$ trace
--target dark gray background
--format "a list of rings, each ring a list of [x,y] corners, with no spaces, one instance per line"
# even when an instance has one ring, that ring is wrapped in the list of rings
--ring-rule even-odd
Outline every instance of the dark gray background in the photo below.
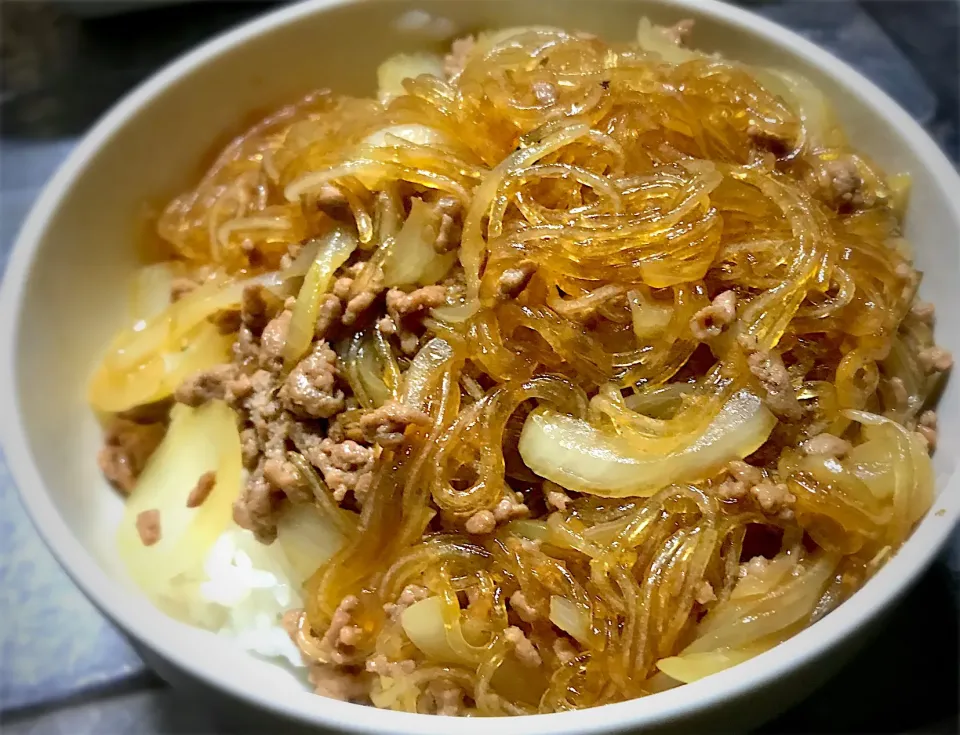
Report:
[[[212,35],[269,9],[270,3],[209,1],[158,7],[150,0],[119,2],[0,0],[0,264],[4,263],[20,222],[43,184],[87,128],[125,92],[171,58]],[[167,687],[147,669],[122,637],[86,602],[48,554],[23,513],[4,464],[0,460],[0,728],[14,735],[114,735],[138,733],[212,733],[276,731],[275,727]],[[958,733],[960,582],[960,535],[952,543],[864,652],[819,692],[762,729],[767,733]],[[755,1],[744,3],[832,50],[888,91],[927,128],[955,161],[958,157],[958,4],[952,0],[780,0],[772,2]]]

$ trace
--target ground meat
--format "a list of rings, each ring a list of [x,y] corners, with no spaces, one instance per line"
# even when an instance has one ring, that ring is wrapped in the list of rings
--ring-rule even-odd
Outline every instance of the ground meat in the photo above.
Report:
[[[701,605],[705,605],[717,599],[712,585],[707,580],[702,580],[698,586],[694,596],[695,601]]]
[[[256,465],[260,450],[259,444],[257,438],[257,433],[255,429],[251,427],[247,427],[240,432],[241,451],[241,455],[244,468],[249,470],[253,469]]]
[[[727,470],[738,480],[750,486],[756,485],[763,480],[763,474],[761,470],[741,460],[733,460],[727,466]]]
[[[250,394],[252,390],[251,380],[234,364],[223,364],[195,373],[184,380],[177,388],[174,395],[176,401],[192,407],[197,407],[211,400],[224,400],[233,405]]]
[[[160,511],[156,509],[150,509],[139,513],[136,519],[136,529],[143,545],[148,547],[153,545],[160,541],[161,537]]]
[[[438,233],[434,243],[434,247],[435,251],[442,254],[449,252],[459,246],[462,233],[461,225],[451,214],[442,214],[440,218],[440,222],[438,226]]]
[[[446,289],[439,285],[421,287],[407,294],[399,289],[390,289],[386,296],[386,305],[388,313],[398,325],[402,318],[422,311],[442,305],[446,299]]]
[[[396,679],[408,676],[416,670],[416,661],[409,659],[398,661],[390,661],[385,654],[378,654],[366,660],[365,667],[366,671],[377,675]]]
[[[379,269],[363,283],[358,279],[341,278],[334,284],[334,294],[346,303],[341,321],[345,325],[353,325],[359,318],[377,299],[385,288],[383,273]]]
[[[484,535],[492,533],[496,529],[497,522],[493,512],[486,510],[482,510],[475,513],[467,519],[464,528],[467,533],[473,535]]]
[[[661,31],[671,42],[679,46],[685,46],[696,22],[692,19],[684,19],[671,26],[662,28]]]
[[[233,504],[233,520],[241,527],[251,531],[262,543],[271,543],[276,537],[276,525],[283,495],[264,478],[262,462],[250,475],[239,497]]]
[[[696,312],[690,323],[690,329],[696,339],[703,341],[718,336],[723,330],[727,326],[735,320],[737,299],[734,291],[728,289],[715,297],[709,306],[703,308]]]
[[[363,703],[369,700],[369,679],[363,673],[339,666],[322,663],[311,663],[308,669],[308,678],[316,694],[329,698],[348,702]]]
[[[372,443],[377,443],[384,447],[393,447],[402,444],[407,426],[412,425],[424,426],[430,423],[429,417],[423,412],[396,401],[390,400],[380,407],[364,414],[360,417],[359,426],[366,440]]]
[[[372,482],[375,453],[373,449],[349,439],[341,442],[311,432],[299,424],[294,424],[292,438],[297,447],[312,464],[318,468],[335,499],[339,504],[351,492],[361,506]]]
[[[825,164],[820,175],[820,185],[825,191],[828,201],[838,207],[846,205],[857,206],[864,204],[863,181],[860,175],[858,167],[854,159],[848,155],[843,155],[834,160],[829,161]]]
[[[918,354],[918,360],[922,368],[929,374],[949,371],[953,364],[952,353],[938,346],[933,346],[922,349]]]
[[[808,455],[820,455],[838,458],[843,456],[849,452],[852,448],[849,442],[829,433],[822,433],[806,441],[801,445],[801,449]]]
[[[524,623],[532,624],[541,617],[539,613],[527,600],[523,592],[518,590],[511,595],[509,599],[510,607]]]
[[[233,362],[245,372],[249,372],[259,368],[259,349],[258,339],[250,328],[243,324],[239,330],[236,338],[232,347]]]
[[[918,421],[917,431],[923,438],[927,444],[928,448],[932,451],[936,446],[938,438],[938,420],[936,412],[932,410],[927,410],[920,414]]]
[[[738,570],[738,578],[743,579],[748,576],[766,576],[769,570],[770,560],[762,556],[755,556],[745,563],[741,563]]]
[[[427,685],[425,690],[418,700],[417,705],[417,713],[454,717],[464,715],[466,711],[465,694],[461,687],[445,678],[431,680]]]
[[[344,409],[344,392],[336,387],[337,367],[337,355],[326,342],[321,341],[314,344],[311,351],[290,373],[279,392],[279,397],[286,409],[304,418],[330,418]]]
[[[518,295],[526,288],[536,271],[535,265],[530,262],[523,262],[519,266],[507,269],[503,271],[498,280],[497,289],[497,297],[502,300],[506,300],[514,298]]]
[[[468,58],[472,52],[476,44],[476,38],[473,36],[468,36],[452,41],[450,52],[445,57],[443,63],[443,70],[448,79],[459,75],[463,70],[466,64]]]
[[[586,322],[600,309],[609,302],[624,297],[625,288],[616,284],[605,284],[579,297],[552,297],[547,300],[551,309],[564,318],[579,322]]]
[[[259,370],[250,377],[252,389],[250,395],[242,402],[242,407],[256,432],[258,442],[264,454],[268,456],[283,456],[287,436],[291,423],[289,415],[285,414],[277,397],[279,385],[277,376],[266,370]]]
[[[426,599],[429,594],[429,589],[420,585],[412,584],[405,586],[395,603],[388,603],[383,606],[384,611],[388,617],[393,621],[399,621],[400,617],[404,611],[416,602]]]
[[[343,313],[343,307],[341,302],[337,297],[332,294],[327,294],[322,298],[315,327],[314,339],[319,340],[326,338],[334,326],[339,323]]]
[[[186,503],[186,508],[196,508],[203,504],[215,486],[216,482],[216,473],[213,471],[209,471],[202,474],[188,496]]]
[[[405,356],[412,357],[419,351],[419,337],[415,332],[405,329],[400,331],[399,336],[401,350]]]
[[[266,458],[263,465],[263,474],[265,479],[274,487],[282,491],[291,502],[298,503],[304,503],[312,501],[313,497],[312,491],[304,482],[295,465],[286,460],[275,457]]]
[[[920,321],[929,325],[933,324],[935,316],[935,306],[931,303],[918,300],[911,307],[910,313]]]
[[[789,509],[797,498],[789,492],[786,483],[776,483],[769,481],[763,481],[750,489],[750,493],[757,501],[764,512],[773,515]]]
[[[527,518],[530,514],[530,510],[518,494],[507,490],[503,497],[493,510],[493,516],[497,523],[504,523],[511,521],[515,518]]]
[[[367,441],[360,427],[359,418],[361,412],[354,410],[348,410],[336,415],[329,425],[326,436],[336,443],[340,443],[346,440],[351,440],[359,443]]]
[[[283,350],[286,342],[293,311],[285,309],[280,314],[268,323],[261,334],[259,359],[260,367],[275,372],[281,368],[283,363]]]
[[[717,497],[725,501],[739,501],[745,497],[749,489],[747,485],[743,482],[733,478],[726,478],[717,488]]]
[[[776,352],[759,349],[755,338],[743,335],[738,340],[745,353],[750,371],[756,377],[765,393],[765,401],[772,412],[780,418],[790,421],[796,420],[802,417],[803,411],[790,382],[790,377],[780,356]]]
[[[260,335],[268,323],[276,314],[280,306],[280,300],[266,289],[259,285],[249,285],[244,288],[241,298],[241,321],[254,334]]]
[[[513,647],[517,657],[521,664],[529,668],[536,668],[542,664],[542,660],[540,655],[533,643],[528,639],[521,628],[514,626],[510,626],[505,629],[504,633],[506,639]]]
[[[543,485],[543,491],[546,504],[548,509],[555,509],[562,512],[566,510],[568,504],[572,502],[572,499],[562,487],[550,481],[545,481]]]
[[[353,618],[354,614],[359,606],[359,599],[353,595],[349,595],[343,598],[335,611],[327,630],[318,641],[320,654],[325,662],[341,665],[351,665],[359,662],[357,647],[363,636],[363,629],[356,625]]]
[[[336,279],[331,289],[332,294],[341,301],[345,301],[349,300],[351,290],[353,285],[354,279],[350,277],[343,276]]]
[[[116,417],[109,425],[105,433],[104,444],[98,454],[98,463],[101,471],[110,483],[123,492],[129,494],[135,486],[138,477],[145,467],[148,460],[162,440],[166,431],[166,425],[162,423],[143,424]]]
[[[730,475],[717,487],[717,497],[725,501],[739,501],[746,497],[753,487],[764,481],[764,475],[761,470],[741,460],[730,461],[726,469]]]
[[[432,203],[435,216],[439,218],[438,232],[434,244],[435,251],[439,253],[447,253],[459,246],[462,232],[461,222],[462,210],[462,203],[454,197],[445,195],[440,197]]]
[[[392,336],[397,333],[397,326],[393,319],[389,317],[384,317],[377,321],[377,329],[385,336]]]

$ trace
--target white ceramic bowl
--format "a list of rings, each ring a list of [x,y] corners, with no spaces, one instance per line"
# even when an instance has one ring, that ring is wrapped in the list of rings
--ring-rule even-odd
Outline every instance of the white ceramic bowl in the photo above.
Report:
[[[125,582],[113,548],[113,530],[122,506],[96,470],[99,429],[84,400],[86,378],[125,311],[127,277],[135,266],[134,233],[141,206],[187,186],[213,145],[256,110],[268,109],[319,85],[357,94],[373,92],[376,65],[386,56],[478,28],[543,23],[588,30],[613,39],[630,37],[641,13],[662,24],[693,16],[697,45],[744,61],[790,68],[807,76],[829,95],[854,141],[889,171],[908,171],[915,184],[907,228],[925,277],[921,292],[938,306],[940,343],[960,353],[960,275],[957,240],[960,229],[960,182],[952,166],[921,128],[880,90],[837,59],[791,33],[745,11],[710,0],[507,2],[460,0],[421,2],[315,0],[280,10],[210,42],[166,68],[122,101],[86,136],[46,188],[23,227],[11,257],[2,290],[0,393],[3,403],[2,437],[6,456],[34,522],[69,574],[99,607],[136,641],[166,677],[195,680],[259,707],[307,724],[341,731],[427,735],[446,732],[555,735],[665,729],[694,730],[750,726],[788,706],[835,670],[889,605],[906,590],[928,564],[960,515],[960,483],[956,471],[960,432],[956,379],[950,383],[940,404],[941,438],[935,461],[939,493],[933,509],[900,552],[861,591],[829,616],[775,649],[729,671],[656,696],[592,710],[515,719],[462,721],[382,711],[320,698],[305,691],[289,674],[237,651],[214,636],[176,624],[157,612]],[[432,21],[417,30],[425,10],[434,14]]]

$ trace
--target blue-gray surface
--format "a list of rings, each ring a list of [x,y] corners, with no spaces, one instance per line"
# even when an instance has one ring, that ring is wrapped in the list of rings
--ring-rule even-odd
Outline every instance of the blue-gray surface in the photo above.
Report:
[[[4,732],[33,735],[249,731],[263,728],[240,724],[199,706],[187,693],[173,692],[152,679],[133,650],[76,589],[44,547],[24,513],[4,463],[0,462],[0,714],[4,719]],[[957,732],[957,626],[960,592],[960,538],[956,539],[894,617],[875,643],[826,688],[764,729],[769,732]],[[897,2],[882,3],[886,16],[895,15],[900,28],[893,30],[901,49],[880,28],[871,16],[851,1],[763,3],[757,8],[769,17],[794,28],[851,62],[882,86],[918,119],[932,127],[948,150],[956,140],[956,119],[942,120],[940,82],[932,81],[936,95],[904,55],[904,37],[917,39],[918,33],[902,27],[911,14],[897,13]],[[58,127],[55,137],[39,140],[0,140],[0,260],[4,263],[15,233],[39,189],[73,145],[73,136],[86,122]],[[175,51],[207,33],[251,13],[250,7],[216,3],[183,34],[180,46],[168,43],[158,57],[137,67],[100,75],[92,93],[107,102]],[[954,36],[947,77],[956,86],[956,11],[947,0],[914,4]],[[154,16],[148,22],[178,29],[186,17]],[[858,699],[866,706],[851,706],[851,698]],[[53,101],[71,98],[65,91]]]

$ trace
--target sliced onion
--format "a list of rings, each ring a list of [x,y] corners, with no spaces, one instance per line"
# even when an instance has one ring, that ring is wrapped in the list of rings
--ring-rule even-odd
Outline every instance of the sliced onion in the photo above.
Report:
[[[194,373],[229,361],[233,335],[222,335],[212,323],[205,322],[186,340],[184,349],[156,356],[131,370],[113,370],[106,361],[101,364],[91,380],[88,391],[88,398],[96,410],[108,412],[119,412],[141,405],[156,402],[171,395],[185,378]]]
[[[637,42],[643,50],[658,55],[663,61],[673,64],[704,58],[703,53],[678,45],[666,35],[666,30],[662,27],[653,25],[648,18],[644,17],[639,20],[637,35]]]
[[[690,395],[694,390],[693,386],[686,383],[672,383],[624,397],[624,403],[629,410],[659,419],[670,419],[682,405],[684,396]]]
[[[648,300],[638,291],[630,291],[627,296],[631,311],[633,329],[637,337],[642,343],[661,335],[671,321],[673,314],[672,308],[655,304]]]
[[[146,266],[138,270],[134,277],[131,296],[131,310],[135,327],[140,323],[144,326],[168,308],[171,302],[171,295],[172,285],[176,275],[174,264],[169,262],[163,262]]]
[[[195,409],[180,404],[174,407],[168,432],[149,462],[126,503],[124,516],[117,533],[118,551],[133,580],[151,597],[161,598],[175,578],[197,567],[232,519],[232,505],[240,490],[242,470],[240,443],[235,414],[224,402],[214,401]],[[148,510],[159,510],[161,535],[158,542],[150,546],[144,546],[136,529],[137,515]],[[201,476],[208,471],[216,471],[215,487],[198,508],[187,508],[187,498]]]
[[[342,226],[337,226],[320,240],[315,258],[305,277],[294,307],[283,353],[286,366],[290,368],[307,352],[313,339],[321,303],[321,297],[328,291],[333,274],[350,256],[358,244],[357,236]]]
[[[896,479],[891,453],[893,449],[889,436],[886,440],[879,438],[866,441],[854,447],[844,460],[844,465],[869,488],[877,499],[889,499],[893,495]]]
[[[396,97],[407,93],[403,85],[404,80],[418,77],[422,74],[427,74],[443,79],[443,59],[437,54],[422,52],[410,54],[397,54],[390,57],[379,66],[377,71],[378,89],[378,97],[383,104]]]
[[[413,199],[410,212],[384,262],[383,269],[386,285],[393,286],[429,285],[435,283],[446,275],[458,255],[455,252],[441,254],[436,252],[434,246],[438,233],[439,222],[433,209],[425,202],[419,199]]]
[[[796,564],[796,560],[785,554],[780,554],[768,563],[761,571],[748,574],[737,582],[730,596],[730,600],[741,600],[748,598],[761,596],[770,592],[787,577]]]
[[[585,421],[542,408],[531,413],[524,425],[519,442],[519,451],[526,465],[537,474],[571,490],[607,497],[648,496],[673,483],[697,481],[710,476],[731,461],[749,455],[765,442],[777,421],[757,396],[747,391],[740,391],[731,397],[700,437],[687,447],[673,453],[659,454],[644,450],[645,438],[617,436],[603,432]]]
[[[797,576],[789,576],[773,590],[758,599],[754,597],[728,601],[714,608],[701,623],[701,634],[684,650],[683,654],[698,653],[724,649],[745,648],[775,634],[793,630],[791,626],[802,623],[814,610],[825,588],[835,572],[838,561],[837,557],[824,553]]]
[[[418,352],[403,377],[403,387],[402,402],[411,407],[421,410],[426,410],[430,394],[438,378],[441,369],[454,355],[453,349],[448,342],[439,337],[435,337],[425,344]]]
[[[282,548],[297,583],[302,583],[339,550],[345,538],[331,520],[312,504],[298,504],[291,507],[284,512],[278,523],[277,543]]]
[[[456,616],[452,615],[443,599],[438,596],[431,596],[412,605],[402,613],[401,624],[407,636],[414,645],[430,658],[447,663],[474,666],[482,661],[486,652],[485,648],[474,646],[466,641],[461,628],[458,609]]]
[[[715,651],[670,657],[659,660],[656,665],[659,670],[671,678],[683,683],[689,683],[719,672],[743,662],[768,649],[757,646],[753,646],[740,649]]]
[[[550,607],[549,618],[552,623],[581,643],[586,645],[590,643],[593,637],[592,632],[591,620],[589,611],[564,597],[553,595],[550,599]]]

